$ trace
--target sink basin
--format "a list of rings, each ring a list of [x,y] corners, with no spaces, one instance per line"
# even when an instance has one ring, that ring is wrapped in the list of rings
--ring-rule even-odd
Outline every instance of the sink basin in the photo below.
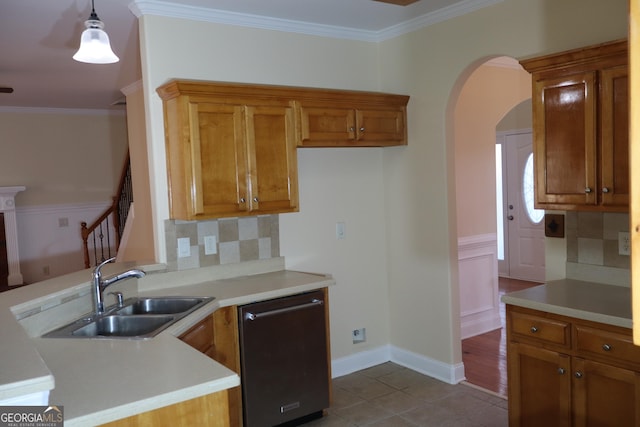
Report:
[[[174,316],[129,316],[110,315],[98,318],[92,322],[75,330],[71,333],[73,336],[94,337],[145,337],[155,335],[167,326],[174,320]]]
[[[93,314],[88,314],[62,327],[43,335],[46,338],[103,338],[142,339],[150,338],[214,299],[213,297],[161,297],[127,299],[123,307],[112,306],[107,309],[105,314],[97,316]]]
[[[140,298],[135,300],[122,308],[115,311],[115,313],[122,315],[161,314],[174,314],[187,312],[206,301],[206,298],[176,297],[162,297],[160,298]]]

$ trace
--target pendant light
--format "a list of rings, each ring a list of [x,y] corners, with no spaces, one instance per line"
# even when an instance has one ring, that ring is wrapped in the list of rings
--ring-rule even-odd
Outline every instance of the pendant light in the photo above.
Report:
[[[86,29],[82,32],[80,48],[73,57],[74,60],[81,62],[97,64],[106,64],[118,62],[119,58],[112,51],[107,33],[103,30],[104,24],[97,15],[94,8],[94,0],[92,0],[92,11],[89,18],[85,22]]]

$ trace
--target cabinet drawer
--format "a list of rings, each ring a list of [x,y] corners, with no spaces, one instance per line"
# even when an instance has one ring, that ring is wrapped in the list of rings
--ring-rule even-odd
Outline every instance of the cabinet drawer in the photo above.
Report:
[[[213,345],[213,317],[209,316],[186,332],[180,337],[181,340],[202,353],[210,352]]]
[[[606,357],[613,361],[616,360],[624,362],[628,362],[640,365],[640,348],[633,344],[631,333],[627,334],[601,330],[580,325],[576,325],[575,329],[576,333],[576,349],[579,353]]]
[[[570,342],[570,323],[558,320],[547,318],[516,312],[511,312],[512,330],[513,334],[547,343],[564,346],[569,346]]]

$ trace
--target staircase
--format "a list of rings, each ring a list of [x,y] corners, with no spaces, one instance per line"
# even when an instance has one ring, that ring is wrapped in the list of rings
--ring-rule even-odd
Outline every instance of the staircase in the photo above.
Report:
[[[81,234],[83,242],[83,248],[85,269],[95,266],[108,259],[116,256],[124,230],[133,197],[131,175],[131,167],[129,153],[127,153],[117,192],[113,199],[112,205],[90,225],[85,222],[81,222]]]

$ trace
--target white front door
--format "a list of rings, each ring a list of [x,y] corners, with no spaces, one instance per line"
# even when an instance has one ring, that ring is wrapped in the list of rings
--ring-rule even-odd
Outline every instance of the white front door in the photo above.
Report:
[[[497,141],[502,143],[503,163],[503,208],[497,215],[503,215],[504,259],[499,261],[499,271],[501,276],[544,283],[545,277],[544,220],[544,212],[533,208],[533,172],[532,149],[532,135],[530,131],[524,133],[508,133],[503,135]]]

